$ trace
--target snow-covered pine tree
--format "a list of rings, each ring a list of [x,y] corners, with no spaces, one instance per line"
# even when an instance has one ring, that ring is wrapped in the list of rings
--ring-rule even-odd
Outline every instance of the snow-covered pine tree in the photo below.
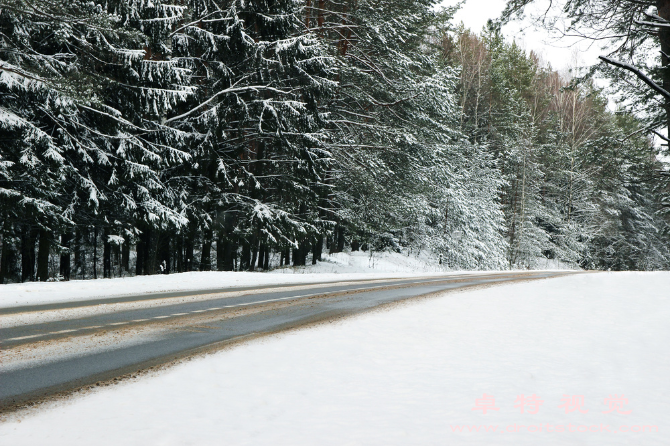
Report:
[[[2,184],[0,188],[0,205],[3,217],[3,257],[2,272],[3,280],[34,280],[36,271],[35,245],[39,237],[40,250],[37,276],[44,281],[48,275],[48,258],[54,237],[64,228],[73,226],[72,212],[74,188],[68,184],[83,185],[91,197],[96,197],[95,188],[84,186],[87,178],[78,176],[66,151],[71,150],[76,154],[79,148],[79,131],[88,132],[78,125],[80,112],[73,98],[87,97],[92,85],[92,81],[79,73],[75,61],[78,40],[82,38],[82,28],[90,26],[103,28],[109,25],[109,18],[84,5],[61,2],[57,3],[13,1],[4,4],[0,12],[0,138],[2,142]],[[13,253],[20,250],[21,266],[10,264],[19,257]],[[15,243],[20,237],[20,248]],[[76,138],[71,136],[74,130]]]
[[[31,279],[33,274],[35,233],[39,231],[38,277],[44,281],[50,274],[47,269],[50,252],[61,251],[61,272],[68,276],[71,262],[69,242],[86,244],[81,238],[90,231],[103,237],[104,260],[109,259],[110,243],[123,241],[120,231],[125,230],[126,246],[128,234],[137,232],[138,222],[149,222],[154,225],[170,220],[180,222],[184,219],[176,212],[161,178],[161,170],[169,164],[182,162],[186,155],[165,144],[174,131],[160,127],[160,114],[189,92],[174,81],[181,73],[166,76],[165,64],[154,70],[145,58],[152,39],[145,34],[168,13],[157,1],[150,6],[125,2],[102,5],[91,2],[26,2],[18,0],[2,8],[0,19],[3,28],[0,79],[2,91],[2,127],[9,142],[3,152],[9,187],[4,189],[5,206],[13,208],[7,215],[26,226],[22,252],[23,279]],[[79,253],[80,246],[75,253],[82,275],[86,267]],[[98,240],[96,236],[91,242],[96,259]],[[143,98],[144,109],[130,98]],[[139,11],[143,6],[146,16],[140,17]],[[89,265],[96,274],[98,265]],[[108,262],[102,267],[109,274]]]
[[[94,180],[77,169],[78,163],[99,163],[101,151],[99,134],[89,121],[97,89],[95,81],[80,65],[81,56],[96,57],[100,52],[86,40],[92,34],[113,35],[114,19],[92,4],[80,2],[27,2],[19,0],[5,3],[0,11],[0,129],[2,133],[3,183],[0,189],[4,236],[3,250],[11,258],[14,247],[11,242],[20,233],[21,268],[14,268],[6,262],[2,264],[4,277],[11,280],[35,280],[35,244],[39,237],[37,279],[47,280],[49,254],[60,233],[71,230],[75,224],[76,208],[96,209],[101,195]],[[22,273],[8,277],[11,268]]]
[[[342,64],[338,94],[332,106],[336,138],[332,146],[338,163],[331,176],[334,188],[328,202],[329,210],[339,224],[331,243],[331,252],[341,250],[344,240],[342,228],[347,226],[353,246],[365,244],[380,248],[399,249],[404,246],[432,250],[435,258],[449,250],[458,252],[453,258],[455,267],[487,267],[500,266],[505,243],[500,234],[502,216],[497,201],[499,178],[490,161],[480,147],[470,145],[458,130],[458,111],[454,93],[457,78],[455,70],[441,64],[433,40],[437,18],[431,1],[409,2],[384,1],[382,5],[365,2],[343,2],[325,13],[317,7],[309,20],[329,37]],[[454,240],[452,231],[466,234],[462,240]],[[482,218],[467,219],[475,214]]]
[[[181,184],[173,179],[173,171],[192,159],[187,150],[187,143],[193,136],[165,124],[168,119],[180,111],[178,107],[185,102],[193,92],[191,73],[172,56],[173,34],[183,22],[184,6],[165,1],[137,1],[112,1],[106,3],[107,11],[116,15],[126,32],[120,36],[118,46],[132,50],[109,49],[109,62],[103,80],[105,87],[104,98],[113,115],[110,121],[115,127],[116,132],[110,140],[110,160],[103,170],[96,173],[108,188],[108,200],[100,224],[103,236],[104,258],[108,259],[115,244],[122,243],[124,253],[121,260],[121,269],[129,269],[129,244],[137,243],[136,274],[151,274],[167,270],[174,264],[171,237],[188,224]],[[97,45],[104,48],[106,43],[98,40]],[[105,270],[109,275],[109,266]]]
[[[539,148],[539,157],[544,175],[542,199],[551,219],[544,221],[543,225],[551,238],[552,247],[543,254],[550,259],[555,259],[571,265],[579,264],[582,260],[589,240],[595,228],[595,216],[597,210],[592,198],[593,189],[592,172],[589,167],[583,163],[583,155],[589,142],[598,137],[606,121],[605,103],[592,87],[575,85],[572,81],[546,68],[539,71],[539,79],[534,83],[537,94],[546,98],[545,103],[537,113],[543,117],[538,124],[539,128],[536,143]]]
[[[544,257],[575,266],[608,268],[627,257],[630,263],[618,263],[616,268],[642,268],[653,263],[648,258],[662,259],[653,264],[661,265],[664,259],[662,236],[665,222],[657,216],[662,205],[648,193],[655,176],[649,166],[657,162],[648,149],[643,156],[630,158],[641,143],[628,140],[641,132],[641,121],[629,116],[620,123],[625,115],[621,111],[614,115],[607,110],[607,102],[599,91],[587,82],[566,78],[543,64],[533,53],[526,54],[514,44],[506,43],[494,28],[479,37],[460,29],[455,38],[445,39],[443,45],[447,59],[462,66],[459,93],[463,111],[461,127],[473,140],[486,144],[495,155],[506,181],[502,197],[506,212],[506,226],[510,244],[510,259],[513,266],[529,267],[546,265]],[[623,159],[635,159],[642,171],[622,164],[622,153],[629,153]],[[606,146],[617,150],[617,156],[598,158]],[[636,187],[626,186],[628,179],[614,185],[615,178],[629,178]],[[637,228],[635,237],[628,232],[633,225]],[[626,247],[624,240],[634,243],[636,248]],[[628,226],[622,224],[620,216],[625,214]],[[652,240],[660,249],[643,242]],[[619,258],[622,252],[632,253]]]
[[[640,270],[667,269],[670,264],[670,242],[668,238],[667,223],[662,216],[660,198],[656,195],[655,186],[658,182],[659,163],[654,156],[656,150],[651,142],[641,131],[644,127],[632,116],[622,113],[611,117],[598,139],[591,140],[582,155],[584,163],[590,166],[593,171],[592,178],[595,184],[592,199],[598,210],[593,233],[588,242],[588,250],[583,262],[584,267],[611,270]]]
[[[474,130],[477,139],[483,143],[494,157],[504,181],[501,191],[501,201],[505,216],[505,232],[508,244],[507,262],[510,267],[532,268],[537,266],[537,262],[551,246],[545,223],[554,219],[542,199],[541,195],[544,177],[538,158],[538,148],[535,142],[537,130],[528,101],[537,67],[533,60],[527,57],[524,51],[516,45],[506,43],[498,30],[492,28],[482,37],[487,49],[487,54],[479,55],[484,50],[457,55],[460,60],[475,57],[474,62],[469,62],[463,67],[471,71],[480,64],[487,67],[486,79],[479,79],[483,76],[478,68],[474,74],[477,80],[473,85],[463,86],[461,94],[471,96],[463,112],[468,113],[463,120],[465,130],[480,127],[486,129],[485,134],[481,130]],[[458,39],[468,41],[473,40],[475,45],[461,45],[461,47],[478,47],[479,40],[466,35]],[[482,114],[481,103],[486,104]]]
[[[320,191],[331,156],[323,147],[325,114],[322,106],[335,85],[332,59],[318,36],[305,30],[300,3],[293,1],[233,1],[224,10],[214,1],[195,0],[190,2],[186,22],[175,35],[175,52],[183,66],[191,71],[197,87],[193,100],[182,114],[168,120],[170,125],[197,136],[190,145],[195,161],[189,174],[189,204],[203,236],[203,259],[210,248],[212,239],[217,238],[217,264],[222,269],[233,269],[240,248],[239,269],[267,268],[271,250],[285,252],[293,247],[295,264],[304,264],[307,252],[324,228],[318,211]]]

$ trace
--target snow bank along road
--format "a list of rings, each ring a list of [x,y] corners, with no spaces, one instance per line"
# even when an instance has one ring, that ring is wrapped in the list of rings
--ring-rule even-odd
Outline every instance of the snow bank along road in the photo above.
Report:
[[[329,283],[205,291],[133,296],[120,298],[5,308],[0,310],[0,338],[3,359],[0,365],[0,410],[10,410],[18,405],[114,378],[253,336],[270,333],[302,325],[364,311],[383,304],[447,290],[480,285],[563,276],[574,272],[543,271],[535,272],[450,275],[446,277],[438,277]]]

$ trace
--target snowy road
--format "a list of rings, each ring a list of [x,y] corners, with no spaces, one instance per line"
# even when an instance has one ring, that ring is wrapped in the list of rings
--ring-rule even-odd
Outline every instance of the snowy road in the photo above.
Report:
[[[2,309],[0,334],[3,350],[3,360],[0,369],[0,406],[6,409],[18,404],[121,376],[250,337],[356,313],[387,303],[447,290],[493,283],[554,277],[570,274],[565,272],[525,272],[521,273],[467,274],[455,276],[368,281],[231,289],[225,291],[207,290],[196,293],[179,293],[133,296],[114,299],[82,301]]]

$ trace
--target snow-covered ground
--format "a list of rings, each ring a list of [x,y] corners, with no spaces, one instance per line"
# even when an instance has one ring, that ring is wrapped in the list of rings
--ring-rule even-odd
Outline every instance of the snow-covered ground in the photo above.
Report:
[[[0,425],[0,444],[15,445],[345,445],[636,445],[657,446],[670,444],[670,354],[670,273],[599,273],[462,291],[405,303],[345,320],[273,336],[194,360],[157,373],[6,418]],[[532,397],[542,401],[534,415]],[[521,414],[520,395],[527,399]],[[482,413],[489,403],[496,408]]]
[[[30,282],[4,285],[0,286],[0,308],[93,299],[107,298],[150,293],[220,289],[253,286],[297,284],[307,284],[324,282],[349,281],[454,274],[464,273],[460,271],[451,271],[439,264],[437,260],[425,252],[417,256],[390,252],[353,252],[324,255],[322,262],[304,267],[289,267],[275,269],[269,272],[192,272],[186,273],[91,280],[73,280],[66,282]],[[567,269],[567,266],[548,261],[546,265],[546,270]],[[479,272],[465,271],[469,274],[476,274]]]
[[[435,260],[422,256],[411,256],[395,253],[373,253],[356,252],[325,255],[323,261],[306,267],[277,269],[269,273],[253,272],[196,272],[166,275],[143,276],[111,279],[85,280],[74,280],[67,282],[33,282],[4,285],[0,286],[0,308],[15,306],[142,294],[153,293],[251,286],[274,285],[297,283],[305,284],[330,281],[378,279],[419,275],[424,276],[447,272]]]

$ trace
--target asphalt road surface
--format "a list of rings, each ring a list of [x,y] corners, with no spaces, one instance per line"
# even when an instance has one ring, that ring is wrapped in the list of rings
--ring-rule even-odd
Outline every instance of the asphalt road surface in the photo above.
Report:
[[[439,277],[392,279],[314,284],[304,284],[155,294],[0,309],[0,343],[2,358],[0,365],[0,410],[11,410],[24,404],[137,372],[144,369],[217,348],[248,338],[362,312],[381,305],[452,289],[513,281],[543,279],[565,275],[571,272],[516,272],[512,273],[466,274]]]

